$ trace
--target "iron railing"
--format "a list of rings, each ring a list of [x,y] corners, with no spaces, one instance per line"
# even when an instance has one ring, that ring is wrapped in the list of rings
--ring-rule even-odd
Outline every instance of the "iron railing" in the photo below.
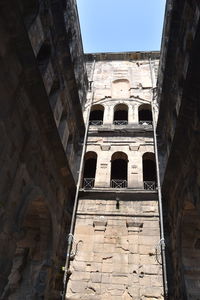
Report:
[[[156,182],[154,181],[146,181],[142,182],[144,183],[144,189],[147,190],[155,190],[156,188]]]
[[[83,188],[86,189],[92,189],[94,186],[95,178],[84,178],[83,181]]]
[[[100,126],[104,123],[103,122],[102,120],[90,120],[89,123],[89,125],[96,126]]]
[[[127,125],[128,123],[128,121],[126,120],[114,120],[113,124],[116,125]]]
[[[111,188],[127,188],[127,180],[117,179],[112,179],[111,182]]]
[[[142,120],[138,122],[140,123],[138,124],[143,125],[152,125],[152,121],[148,120]]]

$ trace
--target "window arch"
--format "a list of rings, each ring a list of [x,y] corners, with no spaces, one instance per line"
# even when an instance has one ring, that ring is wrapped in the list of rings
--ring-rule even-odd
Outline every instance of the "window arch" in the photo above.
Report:
[[[103,124],[104,110],[104,106],[99,104],[95,105],[93,105],[91,109],[89,121],[90,126],[91,125],[95,125],[93,126],[101,125]]]
[[[152,114],[151,105],[149,104],[143,104],[141,105],[140,105],[138,110],[139,120],[139,124],[146,125],[151,125],[152,123]]]
[[[117,104],[114,108],[114,119],[113,123],[116,125],[127,125],[128,123],[128,106],[125,104]]]
[[[126,79],[118,79],[112,82],[112,98],[129,98],[130,96],[130,84],[128,80]]]
[[[97,155],[96,152],[92,151],[90,151],[85,154],[84,164],[83,181],[83,187],[87,189],[90,189],[94,187],[95,178],[96,172],[97,159]]]
[[[143,154],[143,159],[142,157],[143,163],[143,175],[144,189],[151,190],[155,190],[156,186],[157,177],[156,174],[156,167],[155,158],[155,154],[151,152],[147,152]]]
[[[116,152],[112,155],[111,162],[111,187],[116,188],[127,188],[127,180],[128,162],[128,155],[123,152]]]

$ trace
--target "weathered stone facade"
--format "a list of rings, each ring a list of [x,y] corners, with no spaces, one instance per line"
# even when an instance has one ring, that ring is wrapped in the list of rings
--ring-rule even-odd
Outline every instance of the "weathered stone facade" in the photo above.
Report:
[[[81,148],[80,142],[84,133],[84,127],[81,103],[87,91],[86,69],[83,64],[83,56],[77,14],[69,27],[65,16],[66,8],[69,15],[70,10],[74,12],[74,1],[14,1],[8,0],[0,2],[0,77],[0,99],[1,103],[0,120],[0,156],[1,166],[0,195],[0,295],[0,299],[60,299],[63,276],[62,267],[65,262],[66,236],[70,222],[77,176],[77,168],[79,164]],[[77,53],[79,64],[74,69],[75,52],[71,55],[70,48],[73,43],[72,37],[80,47]],[[78,33],[74,38],[74,31]]]
[[[200,237],[200,215],[199,211],[200,201],[200,176],[199,168],[200,164],[199,149],[200,141],[199,137],[200,127],[200,89],[200,79],[199,75],[200,63],[200,5],[199,1],[175,1],[167,1],[167,5],[163,38],[161,53],[160,68],[158,80],[158,97],[160,108],[158,123],[159,150],[162,185],[162,190],[164,210],[164,219],[166,242],[168,283],[170,300],[198,300],[200,297],[200,285],[199,281],[200,263],[200,249],[199,245]]]
[[[151,114],[152,86],[152,80],[155,80],[159,57],[159,53],[143,53],[92,54],[86,55],[89,79],[92,83],[85,109],[85,120],[90,111],[90,123],[82,182],[82,188],[79,195],[78,211],[76,217],[74,250],[70,269],[72,273],[69,280],[66,299],[119,300],[163,299],[162,271],[159,244],[160,236],[156,181],[156,177],[145,179],[145,156],[155,165],[153,159],[154,153],[153,134]],[[151,77],[150,57],[153,72]],[[149,166],[149,172],[156,173]]]

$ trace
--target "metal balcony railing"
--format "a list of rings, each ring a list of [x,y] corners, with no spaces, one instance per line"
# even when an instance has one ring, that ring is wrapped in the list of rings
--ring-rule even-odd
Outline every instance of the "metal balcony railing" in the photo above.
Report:
[[[143,125],[152,125],[152,121],[148,120],[142,120],[138,122],[140,123],[138,124]]]
[[[144,181],[144,189],[147,190],[155,190],[156,188],[156,182],[154,181]]]
[[[113,124],[116,125],[127,125],[128,123],[128,121],[126,120],[114,120]]]
[[[111,188],[127,188],[127,180],[117,179],[112,179],[111,182]]]
[[[94,126],[99,126],[103,124],[103,121],[101,120],[90,120],[89,123],[89,125]]]
[[[83,188],[86,189],[92,189],[94,186],[95,178],[84,178],[83,181]]]

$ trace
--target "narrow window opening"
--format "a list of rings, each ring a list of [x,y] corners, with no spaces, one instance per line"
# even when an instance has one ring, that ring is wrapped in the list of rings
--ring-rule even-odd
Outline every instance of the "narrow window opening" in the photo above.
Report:
[[[48,65],[50,59],[51,53],[51,46],[49,42],[44,42],[39,51],[37,56],[37,60],[39,68],[42,73],[45,72],[46,69]]]
[[[126,154],[122,152],[117,152],[113,154],[111,161],[111,187],[116,188],[127,188],[127,173],[128,159]]]
[[[139,124],[144,125],[152,125],[152,115],[151,106],[148,104],[144,104],[139,107]]]
[[[85,156],[84,170],[83,175],[83,188],[88,189],[90,189],[94,187],[96,171],[97,158],[97,154],[95,152],[89,151],[91,152],[87,152]]]
[[[89,123],[91,125],[95,126],[102,125],[103,123],[104,111],[104,107],[101,105],[95,105],[93,106],[92,106],[90,114]]]
[[[128,106],[124,104],[119,104],[115,106],[114,113],[114,124],[117,125],[127,125],[128,123]]]
[[[143,155],[143,175],[144,189],[151,190],[155,190],[156,186],[156,170],[155,157],[154,153],[152,153],[148,152]]]

